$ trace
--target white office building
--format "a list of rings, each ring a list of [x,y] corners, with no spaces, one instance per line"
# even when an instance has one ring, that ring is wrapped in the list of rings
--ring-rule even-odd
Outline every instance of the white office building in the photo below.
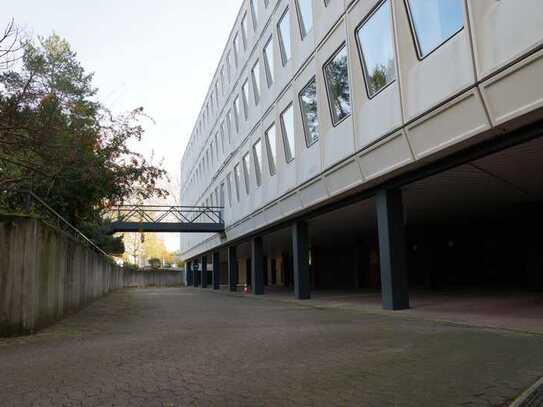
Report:
[[[223,207],[225,233],[182,235],[181,250],[187,261],[210,262],[203,280],[199,273],[188,277],[191,284],[237,287],[248,285],[256,295],[264,293],[266,286],[292,287],[297,298],[309,298],[312,289],[341,288],[382,289],[384,307],[397,310],[409,306],[408,287],[483,284],[543,288],[541,221],[540,209],[543,196],[543,26],[543,2],[535,0],[244,0],[226,45],[181,163],[183,206]]]

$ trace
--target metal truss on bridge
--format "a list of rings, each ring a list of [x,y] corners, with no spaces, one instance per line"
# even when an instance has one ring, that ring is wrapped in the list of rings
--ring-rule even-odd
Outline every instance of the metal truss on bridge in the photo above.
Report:
[[[106,233],[111,234],[119,232],[162,232],[189,233],[224,233],[223,207],[170,206],[148,205],[119,205],[111,208],[110,213],[112,217],[112,223],[107,226]]]

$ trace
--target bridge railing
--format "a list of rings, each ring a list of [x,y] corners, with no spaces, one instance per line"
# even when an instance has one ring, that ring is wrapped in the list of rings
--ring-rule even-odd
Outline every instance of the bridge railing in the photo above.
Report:
[[[151,223],[205,223],[224,224],[223,213],[224,207],[194,206],[185,206],[139,205],[117,205],[111,207],[109,211],[112,222],[128,222]]]

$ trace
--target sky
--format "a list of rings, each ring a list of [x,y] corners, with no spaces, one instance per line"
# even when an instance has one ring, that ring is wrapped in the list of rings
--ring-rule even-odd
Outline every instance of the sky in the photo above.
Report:
[[[168,171],[172,180],[178,179],[180,161],[239,9],[242,0],[202,0],[198,1],[180,0],[95,0],[91,1],[57,0],[33,0],[11,1],[2,0],[0,16],[0,27],[5,27],[12,17],[18,26],[30,36],[46,36],[54,32],[69,41],[86,71],[95,73],[94,84],[99,90],[99,99],[114,112],[120,113],[142,106],[155,122],[144,122],[146,134],[144,140],[133,148],[149,158],[155,156],[155,163],[163,159],[163,165]],[[174,235],[163,236],[169,249],[174,250],[179,248],[179,237]]]

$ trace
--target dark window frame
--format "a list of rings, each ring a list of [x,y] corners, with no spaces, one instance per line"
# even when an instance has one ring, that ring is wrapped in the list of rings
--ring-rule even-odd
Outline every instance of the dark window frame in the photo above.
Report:
[[[363,27],[383,5],[384,6],[388,1],[389,7],[393,7],[389,0],[382,0],[376,4],[364,19],[356,26],[355,31],[355,39],[357,46],[358,55],[362,65],[363,77],[367,95],[369,100],[371,100],[381,93],[390,86],[398,81],[398,75],[397,56],[395,46],[395,38],[394,27],[392,17],[392,9],[391,12],[391,25],[393,41],[394,53],[394,59],[395,65],[396,75],[395,79],[383,87],[378,91],[371,96],[367,80],[367,74],[368,72],[364,55],[361,42],[358,35],[359,32]]]
[[[325,62],[322,67],[322,71],[325,83],[325,88],[331,121],[333,129],[337,127],[347,119],[352,116],[352,99],[351,102],[351,112],[340,120],[338,122],[334,123],[333,107],[331,103],[330,95],[328,87],[328,82],[326,72],[326,67],[344,48],[347,49],[347,67],[349,64],[347,43],[348,42],[344,41],[340,45]],[[349,85],[350,97],[351,95],[351,84],[349,79]]]
[[[285,124],[283,119],[284,113],[291,109],[292,109],[293,127],[294,125],[294,104],[292,101],[281,111],[280,116],[280,122],[281,134],[283,141],[283,147],[286,165],[294,161],[296,157],[295,146],[295,139],[296,135],[295,129],[293,129],[294,155],[292,154],[292,150],[290,144],[288,140],[288,136],[285,129]],[[287,156],[287,152],[284,147],[288,144],[289,150],[291,155],[290,160]]]
[[[290,57],[289,59],[285,61],[284,54],[283,50],[285,49],[283,42],[283,38],[280,27],[282,22],[285,17],[287,13],[290,13],[290,9],[289,6],[287,6],[278,21],[277,26],[278,37],[280,54],[281,58],[282,66],[284,67],[291,61],[292,57],[292,43],[290,43],[291,53]],[[290,28],[291,28],[289,23],[289,36],[290,34]],[[291,41],[290,37],[288,41]],[[290,19],[291,15],[290,17],[289,15],[289,21]]]
[[[302,123],[304,131],[304,135],[306,147],[309,148],[316,144],[320,139],[320,133],[316,140],[311,143],[308,142],[308,136],[309,130],[306,121],[306,119],[303,108],[302,95],[306,89],[310,86],[312,82],[315,82],[316,93],[317,105],[317,118],[319,117],[318,108],[318,94],[317,79],[315,74],[306,84],[299,93],[298,96],[300,108],[300,112],[302,117]],[[319,128],[320,131],[320,125]]]
[[[411,5],[410,0],[404,0],[404,4],[408,18],[412,38],[415,48],[418,61],[422,61],[428,57],[439,49],[456,36],[465,29],[466,24],[466,19],[465,15],[466,11],[464,4],[464,22],[461,28],[452,34],[437,46],[425,55],[422,55],[419,38],[417,33],[413,16],[411,10]]]

